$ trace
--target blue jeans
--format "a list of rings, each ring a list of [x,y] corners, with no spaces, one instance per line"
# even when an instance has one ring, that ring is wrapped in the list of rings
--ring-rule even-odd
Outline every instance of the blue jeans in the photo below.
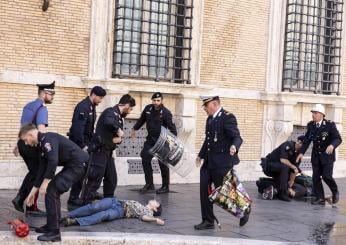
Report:
[[[100,201],[83,206],[68,213],[68,217],[76,219],[80,226],[86,226],[100,223],[103,221],[110,221],[115,219],[124,218],[124,210],[120,202],[115,198],[105,198]]]

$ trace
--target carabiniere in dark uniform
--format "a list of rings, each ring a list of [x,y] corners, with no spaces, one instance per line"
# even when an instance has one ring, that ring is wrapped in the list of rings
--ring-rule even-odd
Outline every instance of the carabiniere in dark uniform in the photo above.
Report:
[[[153,157],[148,151],[154,146],[160,135],[161,130],[161,126],[166,127],[169,131],[175,135],[177,135],[176,127],[172,120],[172,114],[166,107],[162,105],[159,109],[155,109],[154,105],[150,104],[144,108],[139,119],[136,123],[132,129],[136,130],[140,129],[146,122],[146,126],[148,134],[141,153],[142,163],[145,176],[145,182],[146,184],[143,188],[141,192],[154,189],[153,176],[153,172],[152,168],[151,161]],[[168,192],[169,188],[169,182],[170,176],[168,167],[159,161],[159,165],[161,173],[162,179],[162,186],[160,190]],[[162,97],[161,93],[159,97]]]
[[[98,121],[95,132],[90,145],[90,151],[93,152],[91,159],[90,171],[84,195],[82,198],[85,204],[92,202],[94,200],[97,189],[100,187],[102,179],[105,175],[104,184],[104,197],[113,197],[117,182],[117,175],[113,156],[112,158],[113,151],[116,147],[112,140],[117,134],[118,129],[123,129],[123,120],[118,105],[107,108],[101,115]]]
[[[307,126],[307,131],[305,135],[305,139],[300,153],[304,154],[308,148],[311,142],[313,142],[313,146],[312,151],[311,160],[313,171],[313,185],[315,194],[317,199],[319,199],[320,203],[324,205],[324,192],[322,183],[321,176],[324,181],[329,187],[333,195],[333,202],[337,202],[338,196],[339,194],[337,185],[333,177],[333,168],[335,160],[335,148],[341,144],[342,140],[338,130],[337,129],[335,123],[329,120],[323,119],[320,126],[318,128],[316,122],[310,121]],[[327,154],[326,150],[329,145],[333,145],[334,147],[332,154]]]
[[[84,176],[86,169],[86,164],[89,158],[88,154],[81,149],[74,143],[63,136],[56,133],[47,132],[49,133],[38,133],[39,146],[42,152],[43,157],[46,159],[47,165],[44,173],[38,173],[43,176],[44,179],[50,179],[45,197],[45,202],[47,214],[47,225],[40,228],[38,232],[48,233],[46,235],[40,238],[50,240],[56,239],[60,240],[59,224],[61,217],[61,210],[60,195],[69,190],[72,185],[78,181]],[[55,173],[57,166],[63,166],[63,168],[56,176]]]
[[[73,141],[83,149],[84,147],[89,145],[94,131],[94,126],[96,118],[96,113],[95,106],[96,105],[92,104],[89,96],[80,102],[76,106],[73,114],[72,123],[69,134],[69,139]]]

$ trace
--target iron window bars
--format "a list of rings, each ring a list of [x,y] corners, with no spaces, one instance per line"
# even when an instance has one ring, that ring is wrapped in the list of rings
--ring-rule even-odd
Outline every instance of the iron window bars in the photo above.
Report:
[[[189,84],[191,83],[190,74],[191,52],[192,28],[192,20],[193,0],[116,0],[115,31],[113,58],[113,77],[120,78],[129,78],[144,79]]]
[[[294,91],[308,91],[321,94],[339,94],[340,84],[340,71],[342,28],[343,6],[343,0],[287,0],[287,11],[285,41],[283,73],[283,90]]]

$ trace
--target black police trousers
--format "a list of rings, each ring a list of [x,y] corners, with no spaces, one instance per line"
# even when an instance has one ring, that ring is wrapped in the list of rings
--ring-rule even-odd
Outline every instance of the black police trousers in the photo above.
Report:
[[[202,221],[206,221],[212,223],[214,223],[215,217],[214,218],[213,208],[213,204],[209,201],[208,194],[208,189],[212,182],[213,183],[215,188],[219,187],[223,182],[223,178],[231,168],[231,167],[222,168],[210,169],[206,168],[208,167],[203,167],[206,165],[206,161],[200,170],[200,197],[201,207]]]
[[[117,182],[116,172],[114,164],[114,159],[112,158],[111,160],[107,161],[107,164],[106,169],[104,173],[103,184],[103,191],[104,197],[113,197],[115,188],[116,188]],[[74,184],[73,185],[71,189],[69,198],[68,202],[72,202],[78,200],[81,193],[82,187],[83,189],[83,184],[84,178],[88,178],[88,176],[84,176],[81,180]]]
[[[322,154],[313,154],[311,160],[312,164],[313,176],[312,175],[314,194],[315,194],[317,198],[323,199],[325,198],[324,191],[322,183],[322,179],[323,179],[330,189],[332,193],[333,194],[334,194],[338,191],[338,187],[333,176],[333,169],[334,163],[330,156],[328,155],[324,152],[320,153]]]
[[[149,152],[150,149],[154,146],[155,142],[150,141],[146,141],[143,148],[141,152],[142,163],[143,169],[145,176],[145,183],[148,184],[153,184],[153,172],[151,163],[153,156]],[[159,164],[162,180],[162,185],[164,186],[168,186],[170,181],[170,177],[169,168],[161,162],[159,160]]]
[[[60,196],[69,190],[73,184],[80,180],[84,175],[86,170],[85,166],[81,164],[80,167],[65,167],[52,179],[48,185],[47,192],[45,196],[45,203],[47,215],[47,226],[50,231],[58,231],[60,226],[59,225],[61,217],[61,207]]]
[[[25,145],[24,141],[20,140],[17,143],[19,153],[22,157],[29,171],[26,175],[19,189],[18,194],[18,195],[22,197],[23,202],[30,192],[35,182],[36,177],[39,169],[40,159],[40,153],[38,148],[27,145]]]
[[[108,149],[101,148],[96,151],[92,153],[91,158],[89,164],[91,163],[84,195],[82,198],[84,204],[90,203],[95,199],[95,195],[97,191],[101,184],[103,178],[104,176],[104,182],[103,191],[104,197],[114,197],[114,192],[116,188],[117,184],[117,174],[114,162],[114,158],[112,157],[113,151]]]
[[[263,165],[263,170],[266,175],[273,178],[273,179],[275,183],[278,188],[279,192],[283,193],[287,193],[289,177],[290,170],[288,166],[280,162],[275,162],[267,161],[265,165]]]

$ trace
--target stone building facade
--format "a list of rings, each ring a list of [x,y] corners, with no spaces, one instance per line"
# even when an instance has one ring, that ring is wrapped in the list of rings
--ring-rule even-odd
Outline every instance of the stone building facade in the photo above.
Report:
[[[197,153],[204,139],[205,114],[201,107],[200,95],[221,95],[223,106],[237,116],[239,126],[244,142],[240,151],[241,163],[236,167],[242,180],[253,180],[262,175],[259,163],[260,159],[282,142],[300,132],[311,118],[310,107],[315,103],[323,103],[327,109],[327,118],[336,122],[344,140],[345,122],[346,92],[343,88],[345,77],[344,53],[345,31],[335,32],[330,44],[327,33],[316,32],[315,27],[325,25],[325,31],[343,29],[345,14],[339,14],[344,8],[343,1],[325,1],[327,6],[315,6],[312,1],[276,0],[254,1],[169,0],[116,0],[52,0],[46,13],[41,10],[42,0],[17,0],[0,2],[0,143],[0,188],[16,188],[26,170],[20,159],[13,156],[12,149],[15,144],[22,107],[36,96],[36,83],[48,83],[55,80],[57,88],[54,103],[48,106],[49,114],[49,130],[63,134],[68,131],[75,104],[86,96],[94,85],[100,85],[106,88],[108,94],[98,108],[98,112],[109,106],[114,105],[122,94],[131,93],[137,99],[137,105],[127,121],[129,128],[146,104],[150,103],[150,95],[157,90],[164,94],[164,103],[172,111],[179,133],[192,155]],[[127,185],[145,183],[138,167],[138,154],[145,131],[135,143],[126,138],[125,143],[115,155],[120,184]],[[342,144],[338,150],[335,174],[337,177],[346,176],[346,150]],[[311,75],[321,74],[325,83],[328,65],[336,71],[329,76],[331,86],[324,87],[312,82]],[[199,182],[199,170],[195,169],[186,179],[172,174],[172,183]],[[292,42],[306,51],[293,57],[289,54]],[[314,39],[320,36],[325,38],[317,42],[320,46],[316,48]],[[338,26],[334,28],[328,21],[334,18]],[[321,56],[334,59],[315,62]],[[299,78],[300,73],[308,73],[310,78]],[[155,173],[155,183],[160,181],[160,175]],[[297,33],[299,38],[291,38],[290,33]],[[296,28],[295,24],[305,27],[305,31]],[[330,46],[334,46],[326,56],[326,48]],[[308,34],[313,32],[310,46]],[[295,59],[302,61],[295,68]],[[287,74],[296,74],[295,80]],[[309,16],[304,23],[303,16]],[[313,84],[312,89],[305,84]],[[308,27],[312,24],[312,32]],[[121,71],[128,68],[128,72]]]

